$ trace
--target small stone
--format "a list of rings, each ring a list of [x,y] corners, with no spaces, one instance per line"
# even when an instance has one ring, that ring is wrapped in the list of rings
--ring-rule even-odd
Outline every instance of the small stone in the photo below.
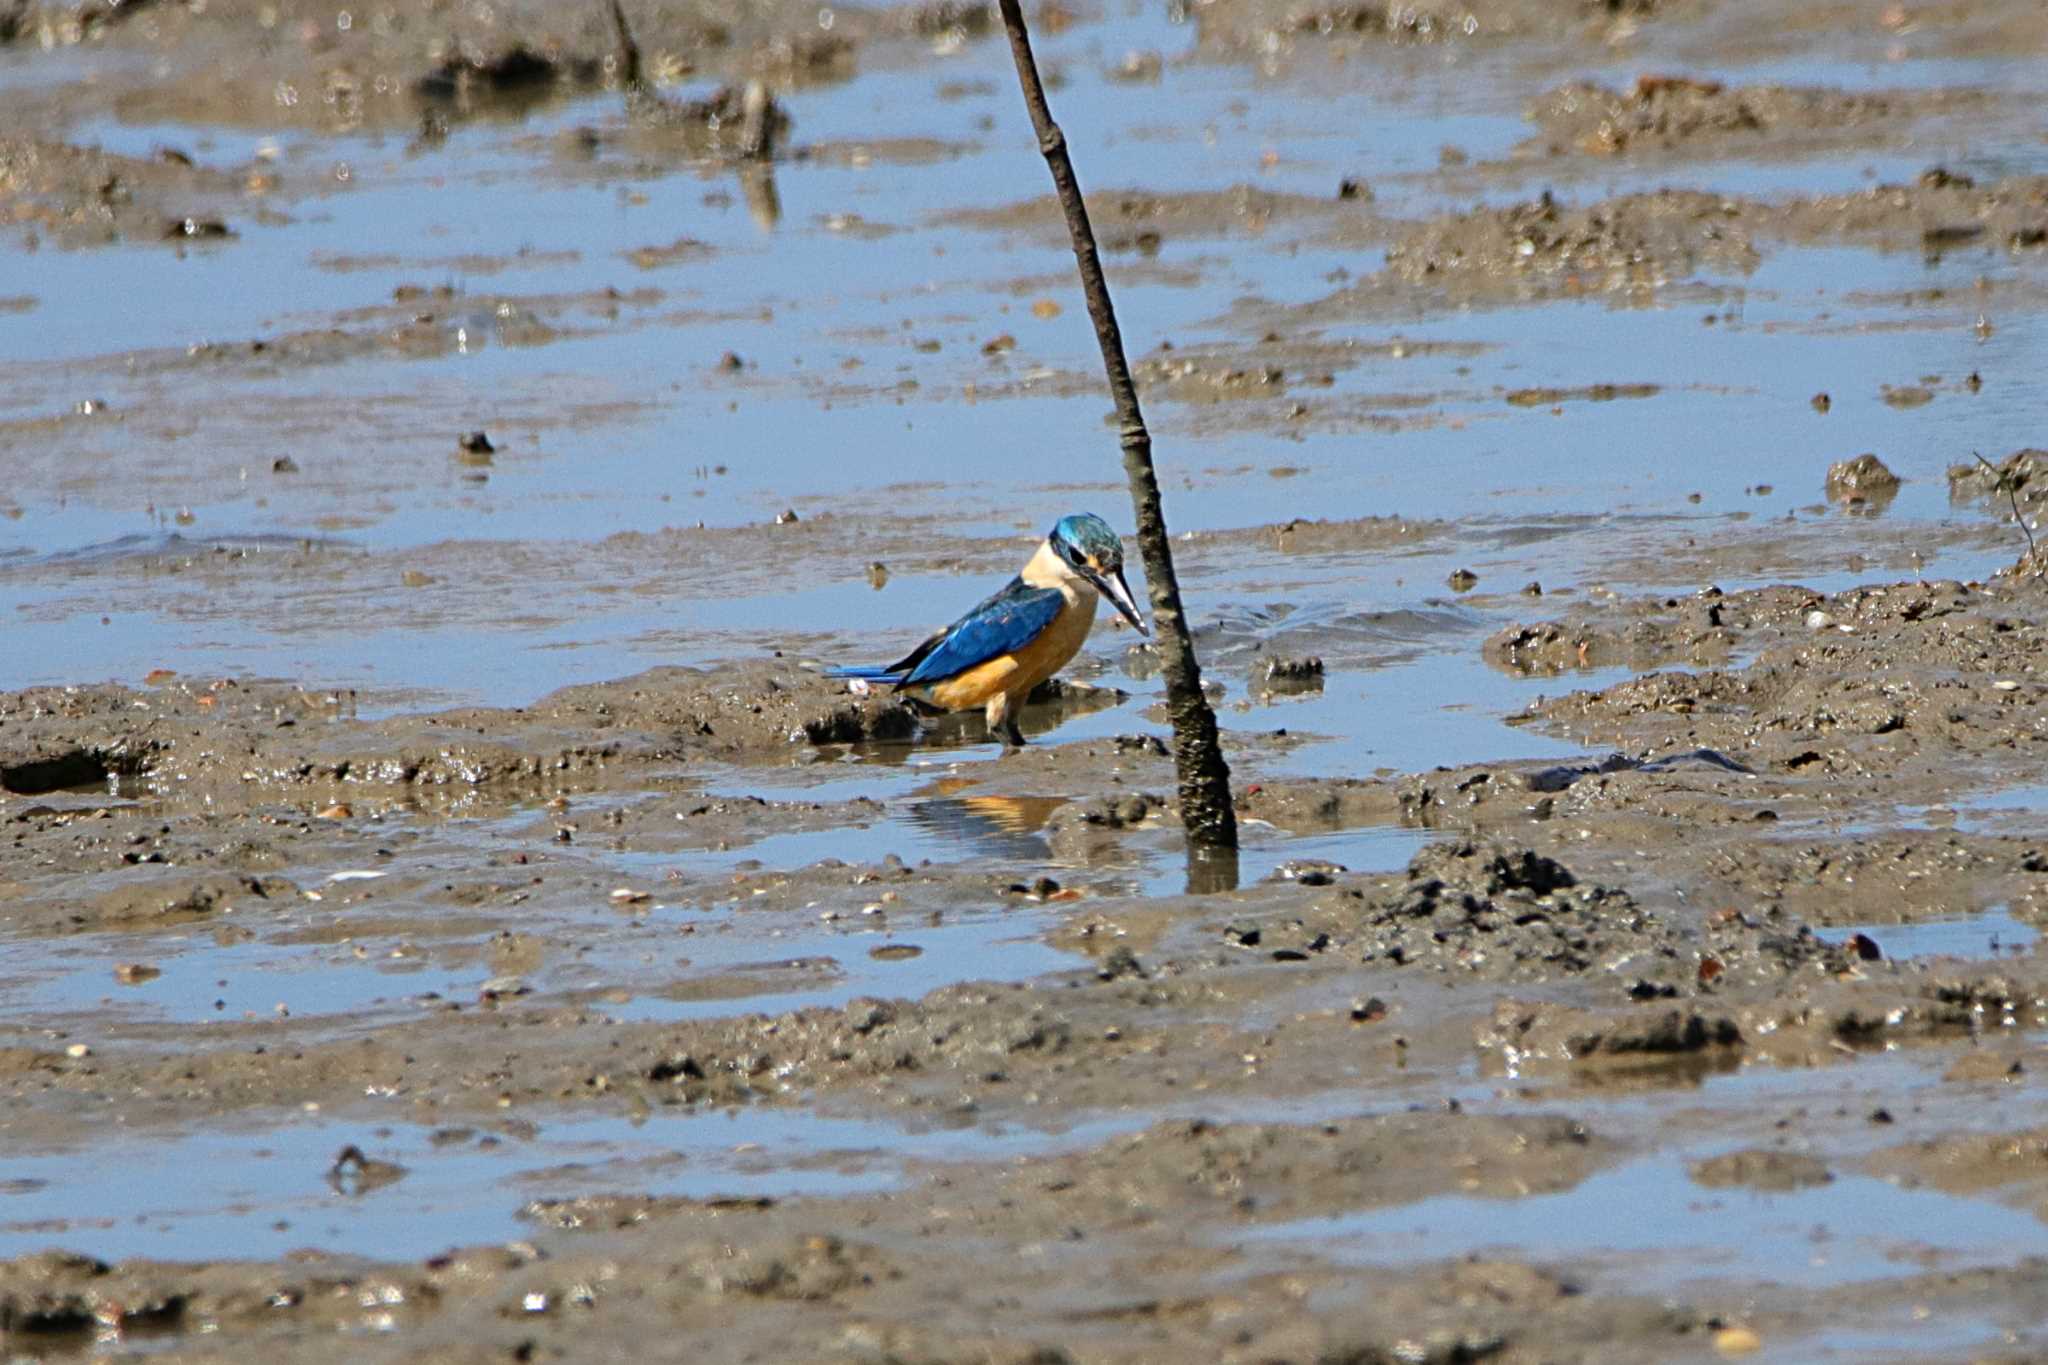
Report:
[[[1744,1327],[1726,1327],[1715,1333],[1714,1340],[1715,1351],[1724,1356],[1734,1356],[1751,1354],[1761,1348],[1762,1340],[1756,1332]]]
[[[1158,52],[1133,50],[1126,53],[1119,63],[1109,73],[1113,79],[1127,83],[1136,82],[1154,83],[1159,80],[1163,69],[1163,58]]]
[[[1893,496],[1902,482],[1874,453],[1865,453],[1829,466],[1825,482],[1826,496],[1835,501],[1846,501],[1857,498],[1882,499]]]
[[[161,973],[160,969],[144,963],[127,963],[118,965],[114,971],[115,980],[124,985],[137,985],[159,977]]]
[[[1447,583],[1453,590],[1461,593],[1469,590],[1477,584],[1479,579],[1475,572],[1461,567],[1448,576]]]
[[[484,430],[475,430],[458,437],[458,447],[464,453],[474,455],[489,455],[495,451],[495,447]]]
[[[1149,975],[1129,946],[1119,945],[1108,954],[1097,971],[1098,978],[1105,981],[1112,981],[1128,976],[1144,978]]]
[[[187,217],[170,220],[166,225],[162,236],[167,240],[192,239],[220,239],[234,236],[233,232],[222,220]]]
[[[93,1050],[90,1045],[81,1042],[68,1045],[65,1050],[66,1056],[75,1059],[81,1059],[91,1055]]]
[[[1815,393],[1810,402],[1816,412],[1824,414],[1831,409],[1831,396],[1825,392]]]

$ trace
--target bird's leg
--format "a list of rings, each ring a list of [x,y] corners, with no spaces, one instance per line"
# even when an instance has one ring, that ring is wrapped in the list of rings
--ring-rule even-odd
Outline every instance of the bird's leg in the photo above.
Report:
[[[1006,750],[1024,746],[1026,741],[1011,710],[1010,697],[1005,693],[1000,693],[987,703],[985,713],[987,726],[991,734],[1000,736]]]

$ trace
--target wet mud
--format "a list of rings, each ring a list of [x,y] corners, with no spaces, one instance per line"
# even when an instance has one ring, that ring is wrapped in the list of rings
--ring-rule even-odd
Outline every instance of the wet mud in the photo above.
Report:
[[[0,1345],[11,1358],[535,1360],[638,1354],[696,1360],[1369,1361],[2032,1359],[2048,1302],[2048,957],[2048,609],[2036,360],[2048,338],[2048,171],[2031,93],[2042,19],[2016,0],[1876,8],[1502,1],[1431,7],[1257,1],[1032,11],[1155,431],[1183,586],[1232,768],[1244,845],[1234,865],[1185,859],[1154,651],[1112,618],[1022,713],[1023,750],[822,672],[895,656],[1014,572],[1053,515],[1123,506],[1093,341],[994,14],[985,6],[30,4],[0,5],[0,455]]]

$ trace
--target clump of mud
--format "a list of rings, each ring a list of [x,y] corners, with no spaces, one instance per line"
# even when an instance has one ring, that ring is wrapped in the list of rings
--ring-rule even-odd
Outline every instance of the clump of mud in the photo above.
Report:
[[[1952,465],[1947,474],[1951,500],[1957,503],[1985,501],[1995,503],[1994,511],[2016,507],[2021,515],[2031,520],[2048,506],[2048,451],[2030,447],[2015,451],[1996,463],[1974,461]]]
[[[1431,220],[1403,234],[1387,252],[1387,274],[1408,286],[1424,285],[1452,298],[1481,297],[1526,298],[1658,287],[1709,267],[1738,274],[1753,269],[1761,258],[1739,206],[1716,194],[1665,189],[1650,194],[1624,196],[1592,205],[1568,206],[1549,195],[1501,209],[1487,209]]]
[[[176,680],[161,688],[39,688],[0,696],[0,789],[35,794],[118,776],[135,779],[166,793],[230,789],[462,788],[534,791],[672,761],[685,754],[788,752],[791,746],[908,738],[917,721],[893,696],[850,696],[842,686],[793,666],[755,660],[724,673],[662,668],[626,681],[566,688],[522,709],[477,708],[362,722],[347,717],[345,698],[272,683]]]
[[[1626,92],[1592,82],[1574,82],[1544,93],[1529,110],[1529,118],[1541,128],[1540,141],[1553,156],[1569,150],[1603,157],[1658,151],[1751,148],[1768,146],[1781,153],[1788,141],[1871,133],[1928,114],[1970,107],[1983,102],[1974,92],[1851,92],[1822,88],[1772,86],[1727,87],[1718,81],[1676,76],[1642,76]]]
[[[1354,888],[1345,897],[1364,902],[1337,943],[1357,950],[1362,961],[1474,975],[1490,980],[1539,981],[1594,975],[1613,977],[1632,999],[1656,999],[1686,994],[1735,976],[1777,976],[1809,968],[1847,969],[1854,951],[1825,943],[1804,930],[1721,916],[1705,933],[1642,907],[1625,889],[1584,881],[1561,862],[1525,846],[1466,840],[1431,845],[1416,856],[1403,879],[1379,891]],[[1718,965],[1701,973],[1708,959]]]
[[[1699,8],[1696,0],[1578,0],[1565,4],[1548,4],[1535,0],[1455,0],[1451,3],[1406,4],[1367,0],[1222,0],[1193,8],[1202,48],[1230,55],[1256,52],[1268,58],[1295,45],[1378,47],[1382,46],[1496,44],[1519,40],[1573,38],[1596,40],[1674,11],[1682,13]]]
[[[1896,495],[1902,481],[1877,455],[1868,452],[1830,466],[1825,481],[1825,492],[1830,500],[1850,506],[1882,510]]]
[[[185,154],[170,148],[147,160],[37,137],[0,136],[0,220],[43,233],[65,247],[99,246],[119,241],[181,244],[223,240],[236,235],[231,223],[240,217],[265,215],[264,197],[278,186],[275,174],[264,170],[231,171],[198,166]]]

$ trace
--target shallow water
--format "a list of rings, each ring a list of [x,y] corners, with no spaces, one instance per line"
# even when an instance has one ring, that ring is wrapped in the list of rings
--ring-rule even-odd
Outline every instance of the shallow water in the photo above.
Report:
[[[1597,1279],[1623,1284],[1637,1292],[1670,1292],[1718,1279],[1750,1280],[1762,1264],[1779,1283],[1819,1289],[1928,1269],[1954,1270],[2004,1264],[2048,1250],[2048,1228],[2027,1214],[1990,1202],[1907,1188],[1844,1171],[1825,1185],[1789,1192],[1702,1188],[1688,1180],[1685,1155],[1665,1154],[1596,1174],[1571,1191],[1505,1200],[1447,1196],[1392,1209],[1306,1220],[1258,1231],[1259,1240],[1312,1243],[1324,1257],[1367,1264],[1479,1255],[1505,1248],[1588,1267]]]
[[[1859,935],[1877,943],[1885,956],[1893,960],[1938,957],[1989,959],[2031,951],[2041,937],[2038,929],[2014,918],[2007,907],[1999,906],[1980,914],[1958,919],[1938,919],[1880,925],[1848,926],[1821,931],[1822,938],[1845,942]]]
[[[523,1201],[612,1193],[709,1199],[867,1194],[900,1186],[906,1163],[1002,1149],[1000,1138],[910,1132],[885,1124],[758,1110],[677,1114],[658,1109],[643,1119],[580,1119],[424,1128],[409,1124],[337,1123],[314,1115],[254,1133],[216,1132],[96,1144],[88,1154],[10,1155],[0,1189],[0,1258],[54,1246],[85,1247],[105,1258],[210,1259],[231,1245],[238,1255],[265,1258],[312,1246],[337,1255],[425,1256],[451,1247],[514,1240],[524,1234]],[[401,1179],[368,1188],[329,1176],[338,1153],[352,1143],[371,1159],[407,1168]],[[90,1184],[105,1217],[77,1218],[81,1187]],[[175,1190],[163,1187],[166,1168],[183,1172]]]
[[[862,796],[885,795],[887,812],[863,823],[757,837],[722,849],[651,852],[592,850],[582,855],[648,899],[625,907],[596,895],[460,916],[444,927],[428,887],[381,891],[375,906],[328,911],[320,901],[246,906],[228,922],[170,930],[0,938],[0,1010],[91,1038],[110,1029],[289,1018],[351,1031],[452,1006],[471,1007],[490,990],[579,999],[618,1019],[674,1019],[838,1006],[858,997],[915,998],[958,980],[1013,982],[1088,967],[1088,959],[1049,947],[1043,938],[1076,912],[1112,910],[1122,898],[1180,894],[1189,875],[1180,839],[1163,831],[1126,842],[1118,861],[1103,866],[1057,856],[1039,829],[1066,797],[911,797],[932,779],[923,767],[888,772],[861,765],[842,785]],[[1020,888],[1047,874],[1084,893],[1081,902],[1050,902],[993,892],[931,912],[888,907],[857,886],[832,892],[797,914],[753,914],[739,889],[710,904],[719,887],[756,871],[792,871],[827,862],[872,866],[893,857],[909,865],[963,866],[1012,878]],[[1237,870],[1243,885],[1268,878],[1286,863],[1332,863],[1358,871],[1398,869],[1435,835],[1428,830],[1385,825],[1298,837],[1248,824]],[[435,842],[378,869],[341,869],[308,881],[326,895],[434,866],[449,874],[506,847],[524,847],[532,812],[506,818],[423,825]],[[488,960],[483,941],[495,924],[577,948],[511,977]],[[134,963],[155,973],[130,984],[116,970]],[[987,760],[947,763],[956,782]],[[814,786],[803,797],[830,799]]]
[[[626,144],[615,98],[572,98],[515,121],[459,124],[444,143],[85,120],[70,135],[139,157],[172,145],[220,167],[262,158],[292,186],[320,185],[223,245],[0,253],[0,341],[0,425],[34,423],[0,492],[0,685],[247,675],[360,690],[363,718],[447,704],[524,705],[561,686],[777,651],[827,662],[884,658],[1001,582],[1050,518],[1083,505],[1129,524],[1090,333],[1057,231],[960,220],[1045,194],[1000,41],[870,63],[851,81],[784,92],[801,155],[774,167],[772,216],[759,178],[654,161]],[[1985,578],[2018,550],[1999,507],[1951,505],[1944,471],[1979,450],[1997,459],[2041,426],[2042,260],[1985,246],[1936,255],[1772,245],[1752,272],[1705,272],[1642,294],[1530,306],[1326,316],[1304,310],[1385,262],[1384,242],[1331,245],[1322,217],[1281,212],[1261,227],[1168,229],[1155,254],[1108,256],[1132,355],[1215,353],[1248,364],[1262,334],[1358,346],[1245,399],[1147,395],[1171,526],[1182,533],[1387,515],[1417,522],[1414,540],[1295,555],[1258,538],[1184,542],[1183,583],[1227,732],[1288,739],[1244,766],[1266,778],[1404,773],[1479,762],[1600,758],[1503,720],[1546,693],[1613,684],[1625,669],[1515,678],[1479,657],[1493,630],[1567,610],[1592,589],[1678,593],[1796,579],[1824,592],[1887,573]],[[934,779],[1004,785],[994,746],[932,743],[690,773],[707,794],[883,803],[873,819],[678,853],[577,847],[578,870],[649,893],[647,903],[550,902],[517,927],[577,947],[507,981],[473,925],[315,937],[299,913],[243,923],[254,937],[191,931],[0,939],[0,1009],[16,1031],[79,1038],[290,1017],[320,1037],[479,1001],[492,984],[629,1023],[774,1012],[1092,969],[1049,940],[1074,919],[1181,891],[1188,872],[1170,831],[1138,830],[1096,864],[1057,853],[1044,823],[1073,792],[938,793]],[[1445,1100],[1504,1113],[1565,1104],[1623,1132],[1655,1132],[1672,1102],[1497,1086],[1467,1075],[1350,1094],[932,1129],[784,1108],[480,1124],[461,1132],[286,1112],[269,1126],[127,1136],[0,1157],[0,1258],[60,1243],[106,1257],[270,1257],[303,1247],[395,1257],[525,1236],[524,1202],[589,1193],[830,1197],[904,1190],[923,1161],[999,1161],[1083,1147],[1172,1115],[1305,1120]],[[1528,134],[1504,57],[1446,51],[1390,57],[1386,81],[1206,60],[1163,6],[1121,5],[1040,42],[1084,183],[1101,193],[1250,190],[1327,202],[1344,176],[1366,178],[1386,213],[1688,185],[1751,196],[1850,190],[1943,164],[1983,176],[2041,167],[2038,136],[1960,133],[1848,156],[1602,165],[1499,164]],[[1852,1085],[1789,1069],[1709,1078],[1698,1101],[1736,1116],[1552,1194],[1507,1202],[1447,1197],[1257,1230],[1270,1251],[1396,1265],[1502,1249],[1587,1267],[1601,1285],[1672,1295],[1759,1273],[1813,1289],[2048,1254],[2043,1223],[2001,1203],[1896,1187],[1838,1164],[1833,1184],[1787,1195],[1696,1188],[1684,1170],[1789,1111],[1932,1087],[1928,1077],[1865,1058]],[[740,875],[890,856],[1081,891],[1077,903],[968,892],[942,913],[866,915],[857,888],[779,916],[685,900]],[[1867,89],[1974,82],[2024,97],[2038,73],[2021,61],[1879,61],[1734,64],[1726,77]],[[1238,875],[1254,884],[1294,860],[1396,870],[1430,837],[1391,824],[1295,838],[1249,823]],[[1105,625],[1082,672],[1132,697],[1037,737],[1060,744],[1157,731],[1158,678]],[[2039,934],[2006,908],[1967,920],[1863,927],[1891,958],[1985,957],[2035,948]],[[537,808],[483,818],[394,818],[454,868],[533,839]],[[779,564],[721,563],[687,544],[692,527],[763,527],[789,508],[826,543]],[[1868,517],[1822,506],[1826,465],[1872,450],[1907,482]],[[1952,807],[1959,829],[2031,833],[2046,801],[2028,786]],[[120,62],[83,50],[30,61],[0,51],[0,96],[90,66],[117,80]],[[350,1194],[325,1178],[344,1144],[408,1168],[397,1182]],[[1268,657],[1322,656],[1320,690],[1268,699],[1253,680]],[[253,360],[245,343],[338,327],[355,342],[309,359]],[[1856,1358],[1895,1339],[1843,1331],[1771,1346],[1788,1358]],[[1990,1339],[1979,1320],[1904,1324],[1898,1340],[1942,1352]],[[1517,390],[1653,384],[1649,397],[1526,405]],[[1164,56],[1157,85],[1105,75],[1132,48]],[[373,341],[419,312],[434,318],[415,356]],[[456,433],[486,428],[499,449],[487,467],[455,459]],[[1590,64],[1588,74],[1626,84],[1656,47]],[[649,268],[630,255],[686,236],[703,248]],[[420,890],[389,908],[421,925],[445,909]],[[1884,388],[1925,384],[1924,406],[1887,404]],[[1464,177],[1439,174],[1447,142],[1474,162]],[[582,160],[563,136],[588,126],[600,145]],[[162,973],[130,987],[112,973],[132,961]],[[309,888],[343,867],[289,869]]]

